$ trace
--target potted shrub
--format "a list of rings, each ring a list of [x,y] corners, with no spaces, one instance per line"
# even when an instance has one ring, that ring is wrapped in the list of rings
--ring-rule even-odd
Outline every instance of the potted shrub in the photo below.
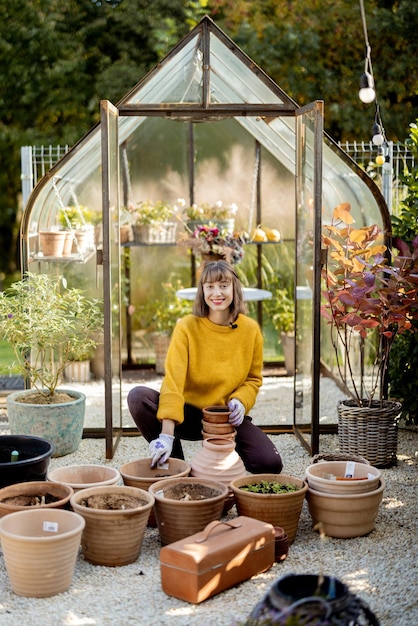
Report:
[[[128,207],[132,216],[132,229],[135,242],[148,244],[159,243],[174,243],[177,223],[169,220],[173,215],[173,207],[167,203],[161,200],[154,202],[148,200],[139,202],[136,207]]]
[[[323,271],[325,286],[322,313],[329,323],[336,364],[343,388],[350,398],[338,403],[340,451],[363,455],[372,465],[383,466],[396,462],[397,422],[401,408],[400,403],[386,400],[385,387],[389,356],[396,337],[405,333],[413,332],[418,318],[417,296],[418,272],[418,240],[414,240],[412,253],[402,242],[397,242],[398,252],[392,249],[392,260],[388,263],[388,251],[383,241],[383,234],[376,224],[359,228],[354,227],[349,203],[342,203],[334,209],[332,223],[324,226],[323,246],[327,252],[327,259]],[[371,348],[372,358],[367,362],[367,348]]]
[[[8,418],[12,433],[44,437],[55,444],[55,457],[75,451],[81,439],[84,419],[85,396],[80,392],[58,388],[64,371],[71,361],[78,358],[96,345],[95,335],[102,327],[102,317],[101,308],[97,300],[85,297],[80,290],[67,288],[65,278],[43,274],[28,273],[23,279],[14,283],[5,291],[0,294],[0,334],[12,347],[16,360],[11,367],[23,376],[29,389],[10,394],[7,399]],[[49,417],[54,408],[58,415]],[[64,438],[65,424],[69,430]]]

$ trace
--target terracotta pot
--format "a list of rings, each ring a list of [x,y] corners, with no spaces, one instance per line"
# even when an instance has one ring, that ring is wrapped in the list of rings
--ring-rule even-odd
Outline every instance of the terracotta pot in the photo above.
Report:
[[[228,419],[230,414],[229,408],[225,406],[217,406],[209,406],[202,409],[203,419],[208,423],[214,423],[219,424],[224,423],[228,423]]]
[[[155,498],[154,508],[161,541],[163,545],[177,541],[204,529],[209,522],[220,519],[223,509],[225,500],[228,495],[228,487],[219,481],[194,477],[188,478],[182,478],[168,479],[150,486],[149,491]]]
[[[207,422],[204,418],[202,421],[203,432],[213,435],[219,435],[230,434],[234,432],[235,428],[231,424],[227,423],[215,423]]]
[[[221,435],[216,435],[212,433],[206,433],[206,432],[202,430],[201,432],[203,440],[213,438],[215,437],[218,438],[228,439],[234,441],[236,438],[236,431],[234,428],[233,432],[229,433],[225,433]]]
[[[58,467],[48,472],[47,477],[48,481],[55,483],[62,483],[71,487],[74,492],[84,489],[96,486],[112,485],[117,483],[121,477],[118,470],[109,466],[93,464],[88,464],[84,465],[74,465]]]
[[[288,554],[289,548],[289,540],[286,533],[283,528],[279,527],[274,527],[275,539],[275,562],[281,562],[286,559]]]
[[[195,454],[191,460],[191,476],[208,478],[222,482],[228,486],[233,479],[242,477],[246,475],[246,470],[243,462],[235,449],[235,442],[231,440],[220,437],[215,437],[203,440],[201,449]]]
[[[2,435],[0,438],[0,488],[12,484],[24,482],[24,481],[45,480],[50,460],[54,450],[54,446],[52,442],[41,438],[24,435]],[[11,462],[11,456],[13,451],[18,451],[19,455],[17,461]]]
[[[72,488],[67,485],[59,483],[54,484],[44,481],[31,481],[10,485],[0,489],[0,517],[20,510],[44,508],[48,509],[53,508],[66,508],[69,504],[70,499],[74,492]]]
[[[94,248],[94,231],[93,227],[88,227],[84,230],[78,229],[73,232],[72,253],[83,255],[87,251]]]
[[[308,487],[307,482],[289,475],[277,474],[255,474],[233,480],[230,485],[234,493],[238,515],[243,515],[264,521],[283,528],[287,534],[290,545],[294,541],[304,500]],[[240,487],[245,485],[258,483],[264,481],[285,484],[291,484],[299,487],[298,491],[281,494],[262,494],[243,491]]]
[[[62,255],[65,256],[70,256],[72,252],[73,237],[74,237],[72,232],[70,231],[66,231],[66,234],[63,249]]]
[[[38,509],[15,512],[7,515],[0,519],[0,537],[6,568],[13,591],[18,595],[32,597],[48,597],[66,591],[71,585],[82,533],[85,523],[82,517],[70,511],[59,509]]]
[[[82,549],[85,559],[93,564],[113,567],[130,564],[136,560],[140,554],[145,530],[150,512],[154,502],[154,497],[146,491],[132,487],[112,485],[87,488],[74,493],[70,501],[73,510],[84,518],[86,522],[82,537]],[[91,497],[102,498],[108,507],[117,505],[117,508],[92,508]],[[112,506],[109,496],[118,504]],[[134,508],[127,508],[132,504]],[[132,503],[128,502],[132,498]]]
[[[169,478],[174,478],[188,476],[191,470],[190,464],[183,460],[173,458],[169,458],[167,468],[151,468],[151,458],[145,458],[128,462],[120,467],[120,471],[124,484],[130,486],[140,488],[146,491],[153,483],[160,483]],[[156,527],[155,511],[151,510],[147,525],[151,527]]]
[[[325,461],[311,465],[306,470],[306,477],[309,487],[318,491],[329,493],[338,493],[344,495],[367,492],[377,489],[381,475],[381,471],[372,466],[360,463],[352,462],[353,470],[353,478],[343,480],[346,472],[347,461],[335,461],[329,462]],[[328,475],[337,477],[335,479],[326,478]]]
[[[346,495],[326,493],[309,488],[307,494],[308,507],[313,522],[313,526],[322,531],[328,536],[339,538],[349,538],[363,536],[374,530],[375,521],[382,498],[386,482],[381,478],[377,489],[370,492]]]
[[[66,236],[66,231],[39,231],[40,250],[45,257],[62,257],[63,253]]]

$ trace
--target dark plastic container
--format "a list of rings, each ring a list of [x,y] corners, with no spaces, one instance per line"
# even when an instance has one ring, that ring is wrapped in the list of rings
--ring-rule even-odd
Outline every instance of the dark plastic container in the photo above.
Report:
[[[50,441],[37,437],[22,435],[2,435],[0,438],[0,488],[13,484],[23,482],[45,480],[50,460],[54,450],[54,445]],[[11,459],[13,451],[18,451],[18,460],[12,462]]]

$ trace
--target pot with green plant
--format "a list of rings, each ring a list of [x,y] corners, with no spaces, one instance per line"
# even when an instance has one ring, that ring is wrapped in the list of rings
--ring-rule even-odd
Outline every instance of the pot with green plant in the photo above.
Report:
[[[349,399],[338,402],[338,428],[340,452],[362,455],[373,465],[378,467],[396,464],[397,436],[397,424],[401,410],[401,403],[386,399],[386,378],[390,352],[397,337],[410,332],[415,332],[418,319],[417,289],[418,283],[418,239],[414,240],[412,251],[397,241],[398,251],[392,248],[389,261],[389,251],[383,241],[383,234],[376,224],[355,229],[349,203],[342,203],[334,209],[332,223],[324,226],[323,246],[327,253],[327,259],[323,269],[323,277],[325,285],[322,313],[329,324],[336,365],[342,385]]]
[[[161,200],[154,202],[149,200],[139,202],[136,206],[132,206],[130,210],[132,217],[132,222],[133,240],[138,243],[146,244],[165,243],[174,243],[177,223],[171,219],[173,215],[173,207],[167,203]]]
[[[101,228],[102,216],[101,211],[95,211],[83,205],[71,205],[67,206],[62,206],[59,215],[59,220],[62,230],[67,233],[66,241],[64,245],[64,257],[74,253],[82,255],[89,249],[93,249],[94,245],[100,243],[102,237]]]
[[[173,277],[167,283],[162,284],[163,290],[161,298],[150,299],[146,305],[138,308],[138,313],[145,327],[152,333],[156,359],[156,373],[164,375],[165,371],[165,359],[173,331],[177,321],[192,311],[192,302],[181,299],[175,293],[182,288],[182,284],[180,280]]]
[[[58,387],[67,365],[96,345],[95,336],[102,327],[102,313],[98,300],[85,297],[80,290],[67,287],[65,278],[44,274],[27,273],[23,279],[14,283],[6,290],[0,293],[0,333],[13,349],[15,361],[10,367],[24,377],[27,389],[10,394],[7,398],[7,415],[12,434],[21,434],[45,438],[55,445],[54,456],[62,456],[75,451],[80,443],[83,429],[86,397],[82,392]]]
[[[235,216],[238,210],[238,206],[234,203],[227,205],[220,200],[213,204],[207,203],[187,205],[184,199],[180,197],[174,207],[180,220],[184,223],[186,229],[189,233],[193,233],[197,227],[210,224],[229,235],[233,235],[235,224]]]

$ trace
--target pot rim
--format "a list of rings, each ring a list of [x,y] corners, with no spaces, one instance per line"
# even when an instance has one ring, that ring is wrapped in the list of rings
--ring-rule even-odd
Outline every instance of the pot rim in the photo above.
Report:
[[[308,495],[310,493],[316,497],[321,497],[325,498],[350,500],[362,498],[369,498],[377,495],[384,491],[386,484],[385,480],[382,476],[379,480],[379,485],[377,489],[370,491],[351,494],[334,493],[330,493],[316,490],[310,487],[308,489]]]
[[[115,468],[101,464],[72,464],[74,465],[62,466],[51,469],[47,474],[47,481],[54,483],[62,483],[73,487],[74,489],[87,488],[86,485],[90,487],[95,486],[95,482],[102,483],[117,480],[120,478],[120,472]],[[103,469],[111,472],[112,475],[107,478],[98,481],[86,483],[79,483],[68,480],[58,479],[53,477],[54,473],[59,473],[61,471],[69,470],[86,469],[84,468]]]
[[[81,514],[113,516],[123,514],[128,514],[132,515],[141,511],[144,512],[149,509],[151,509],[154,504],[155,499],[153,495],[146,490],[140,488],[123,485],[100,485],[86,488],[74,493],[70,499],[70,503],[75,512],[79,512]],[[90,496],[100,494],[100,493],[111,494],[123,494],[142,497],[146,500],[146,504],[130,509],[123,510],[119,509],[112,510],[94,509],[83,506],[80,502],[80,500]]]
[[[31,407],[40,407],[45,408],[49,406],[54,407],[64,406],[86,400],[86,395],[82,392],[77,390],[65,388],[56,388],[56,392],[61,393],[66,393],[75,399],[63,403],[45,404],[40,405],[35,403],[36,404],[28,403],[23,403],[27,406]],[[7,402],[12,401],[17,402],[16,398],[25,395],[35,394],[37,390],[33,388],[29,389],[19,390],[12,393],[7,396]]]
[[[153,480],[157,481],[166,480],[176,477],[179,474],[167,474],[167,476],[153,476],[152,474],[149,476],[141,476],[134,474],[129,473],[125,470],[130,466],[137,463],[142,463],[148,467],[151,472],[155,470],[156,472],[161,471],[161,468],[153,468],[149,467],[151,464],[151,456],[146,458],[136,459],[128,462],[120,466],[119,471],[121,476],[133,480],[142,480],[146,481]],[[188,469],[189,473],[191,471],[191,467],[189,463],[182,459],[169,458],[169,463],[173,461],[178,462],[184,464],[183,469],[179,472],[183,472]]]
[[[169,502],[172,504],[177,504],[180,506],[194,505],[201,502],[215,501],[218,499],[225,499],[229,492],[229,486],[217,480],[195,477],[180,477],[182,478],[165,479],[163,484],[162,483],[154,483],[147,489],[155,498],[156,501],[164,503]],[[221,492],[215,496],[201,500],[180,501],[172,498],[167,498],[157,492],[162,489],[163,485],[165,488],[179,483],[192,484],[200,484],[214,489],[218,489]]]
[[[78,534],[85,528],[85,521],[82,516],[75,512],[57,508],[48,509],[44,508],[36,508],[36,509],[17,511],[6,515],[0,518],[0,535],[8,538],[12,540],[18,540],[27,543],[38,543],[41,541],[45,541],[49,543],[61,541],[63,537],[69,538]],[[49,536],[24,536],[6,528],[10,523],[10,527],[14,530],[17,519],[23,515],[37,517],[51,516],[44,521],[54,522],[58,520],[51,518],[52,514],[56,517],[72,517],[78,522],[77,526],[61,534],[55,534],[53,533]]]
[[[278,497],[283,498],[294,497],[303,494],[305,495],[308,489],[308,484],[306,480],[291,475],[281,474],[254,474],[235,479],[229,484],[235,494],[246,496],[262,498],[268,499],[266,498]],[[277,482],[282,484],[289,483],[300,487],[297,491],[293,492],[278,494],[263,494],[252,492],[247,492],[240,489],[240,486],[257,483],[262,481]]]

